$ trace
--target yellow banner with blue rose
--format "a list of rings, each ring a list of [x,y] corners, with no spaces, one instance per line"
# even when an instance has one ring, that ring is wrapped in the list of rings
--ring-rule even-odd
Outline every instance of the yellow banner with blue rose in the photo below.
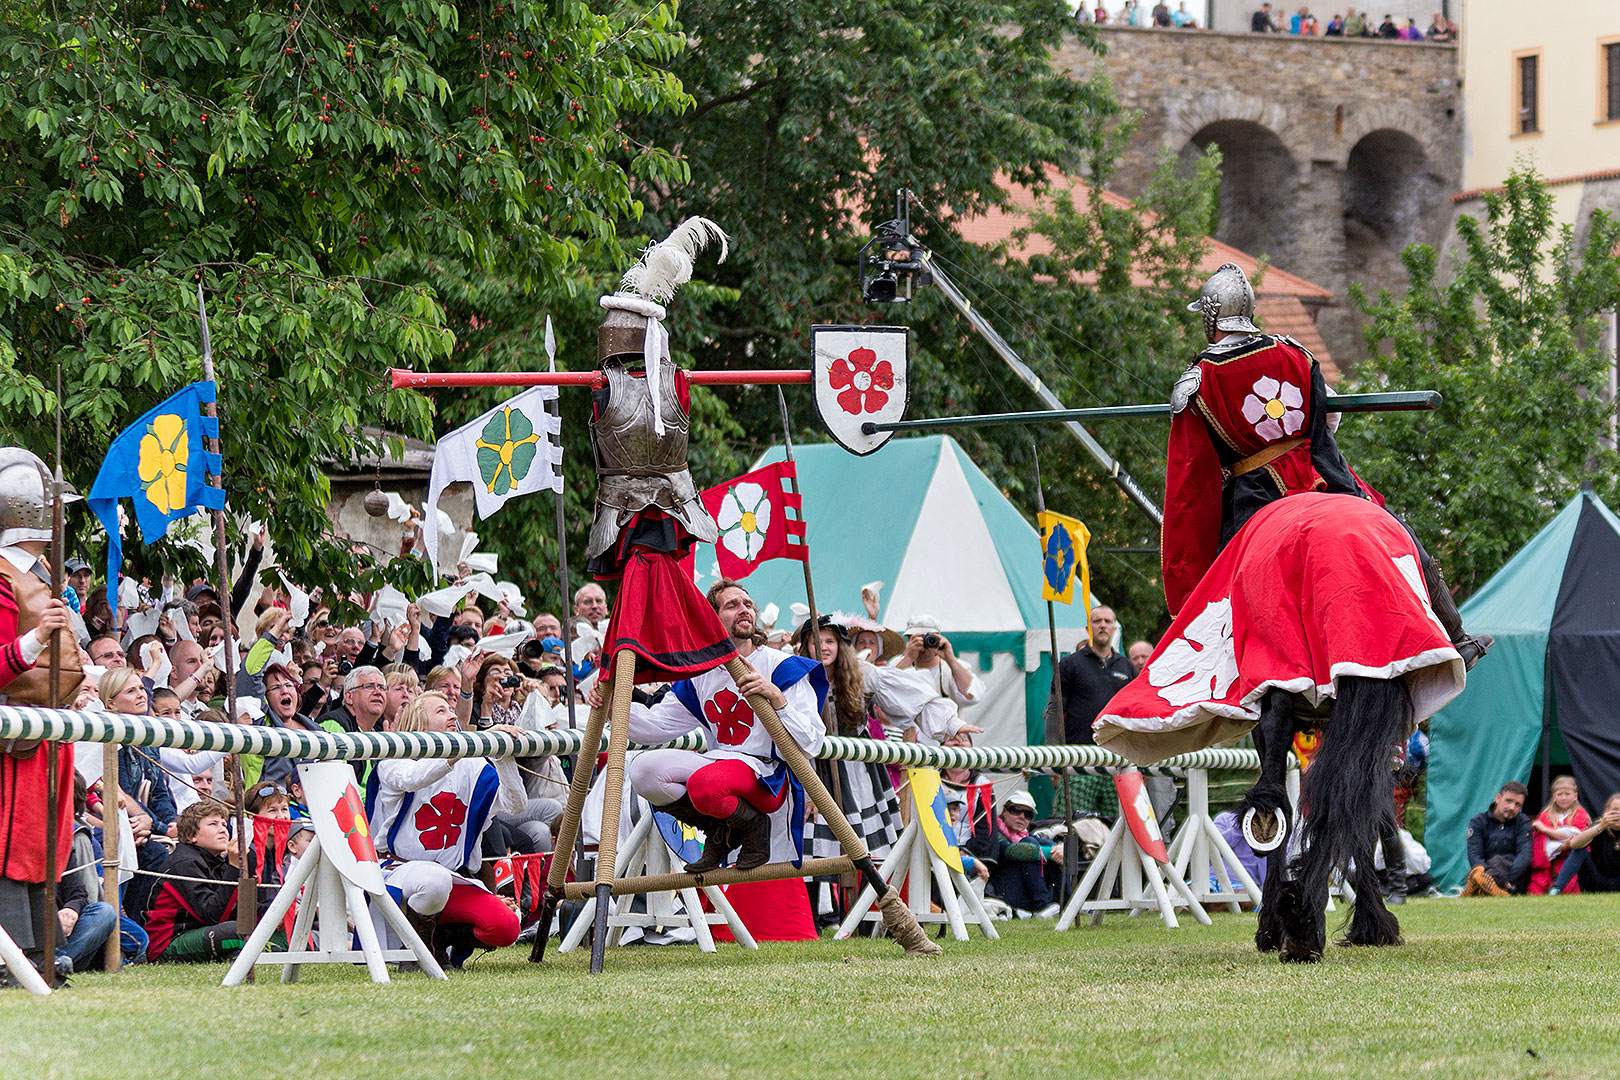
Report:
[[[85,503],[100,520],[108,536],[108,601],[116,608],[116,593],[122,561],[122,538],[118,518],[118,499],[131,498],[143,543],[150,544],[166,535],[170,524],[202,508],[223,509],[224,489],[210,485],[207,478],[223,476],[221,456],[206,451],[205,439],[219,437],[218,419],[203,416],[202,405],[215,401],[216,385],[212,380],[193,383],[154,407],[114,439]]]
[[[1089,622],[1089,569],[1086,556],[1086,548],[1089,541],[1089,530],[1077,519],[1051,511],[1042,511],[1037,515],[1043,550],[1043,599],[1071,604],[1077,577],[1079,582],[1083,602]]]

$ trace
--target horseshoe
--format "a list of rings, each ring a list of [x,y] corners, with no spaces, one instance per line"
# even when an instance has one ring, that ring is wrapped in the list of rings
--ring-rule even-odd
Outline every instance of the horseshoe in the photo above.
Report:
[[[1278,810],[1271,813],[1272,825],[1271,835],[1265,839],[1258,838],[1254,827],[1258,811],[1252,808],[1244,814],[1241,825],[1242,835],[1253,851],[1260,853],[1266,853],[1277,849],[1286,839],[1288,829],[1286,816]],[[1264,818],[1260,820],[1261,825],[1267,824]]]

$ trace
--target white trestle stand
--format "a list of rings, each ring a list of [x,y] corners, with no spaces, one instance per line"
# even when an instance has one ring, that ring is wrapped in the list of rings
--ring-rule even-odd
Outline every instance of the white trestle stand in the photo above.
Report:
[[[41,975],[28,960],[25,954],[4,929],[0,926],[0,960],[3,960],[10,974],[24,988],[31,993],[41,996],[49,996],[52,992]]]
[[[416,960],[425,974],[437,979],[447,978],[429,948],[422,942],[385,886],[351,767],[342,762],[299,763],[298,767],[316,835],[294,866],[223,980],[224,987],[241,984],[255,964],[281,964],[283,982],[295,982],[300,965],[314,963],[366,964],[372,982],[389,983],[386,963]],[[287,953],[264,953],[267,943],[308,883],[309,890],[298,910]],[[389,951],[382,949],[367,899],[378,907],[406,948]],[[351,948],[349,923],[362,946],[358,951]],[[315,928],[317,945],[310,947],[311,930]],[[340,824],[339,812],[348,825]]]
[[[939,790],[938,771],[929,769],[907,769],[914,802],[910,821],[883,861],[879,872],[883,882],[897,889],[908,882],[907,904],[919,923],[947,923],[956,941],[969,940],[964,916],[973,919],[986,939],[999,941],[999,936],[980,898],[960,867],[947,862],[923,833],[923,814],[936,815],[944,806],[942,797],[936,810],[935,797]],[[869,884],[862,888],[857,900],[835,934],[835,939],[850,938],[863,921],[882,922],[881,913],[873,909],[877,896]],[[937,885],[944,909],[943,914],[932,911],[930,882]],[[949,845],[955,835],[942,833]]]
[[[607,946],[620,945],[625,928],[692,929],[701,952],[717,952],[710,925],[727,925],[738,944],[749,949],[757,949],[757,944],[718,886],[702,886],[701,893],[708,898],[715,911],[704,912],[697,887],[645,893],[647,912],[618,911],[616,898],[607,918]],[[656,828],[652,809],[644,800],[639,803],[641,814],[620,850],[628,854],[620,857],[614,873],[617,878],[668,874],[675,870],[669,847]],[[596,900],[593,896],[586,901],[557,949],[564,954],[577,949],[594,923]],[[682,910],[676,911],[674,900],[678,891]]]
[[[1119,795],[1121,814],[1058,918],[1056,930],[1069,930],[1081,912],[1090,913],[1092,925],[1098,925],[1107,911],[1124,911],[1132,915],[1156,909],[1168,928],[1179,928],[1175,908],[1186,906],[1200,923],[1210,924],[1210,918],[1185,880],[1170,862],[1139,772],[1133,768],[1115,773],[1113,779]],[[1116,881],[1121,889],[1119,898],[1111,897]]]
[[[1209,811],[1207,769],[1186,769],[1187,815],[1169,850],[1170,860],[1176,878],[1189,882],[1194,896],[1201,904],[1225,903],[1232,914],[1240,912],[1243,901],[1258,906],[1261,896],[1261,889],[1216,827]],[[1211,888],[1212,873],[1219,888]]]

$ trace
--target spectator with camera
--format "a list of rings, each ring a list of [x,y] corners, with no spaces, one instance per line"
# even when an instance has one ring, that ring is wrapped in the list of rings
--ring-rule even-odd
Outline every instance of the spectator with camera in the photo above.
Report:
[[[913,670],[923,677],[938,696],[954,703],[959,708],[979,703],[984,698],[985,686],[981,679],[957,657],[950,641],[941,631],[938,621],[930,615],[917,615],[910,619],[903,633],[907,647],[892,667],[901,670]]]
[[[513,725],[517,723],[521,708],[514,698],[518,690],[523,684],[523,678],[518,674],[514,662],[498,654],[485,657],[478,670],[473,686],[473,703],[474,727],[482,731],[500,724]]]

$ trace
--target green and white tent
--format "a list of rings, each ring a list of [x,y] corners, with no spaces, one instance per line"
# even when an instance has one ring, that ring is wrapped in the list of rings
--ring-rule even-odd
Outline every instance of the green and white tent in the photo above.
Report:
[[[1580,785],[1582,802],[1593,815],[1620,784],[1620,622],[1620,519],[1591,492],[1580,492],[1460,609],[1469,632],[1495,635],[1495,646],[1469,674],[1466,691],[1430,720],[1431,748],[1424,841],[1433,861],[1432,874],[1441,886],[1461,885],[1468,870],[1465,841],[1468,819],[1487,808],[1505,780],[1531,781],[1533,796],[1543,794],[1534,771],[1540,761],[1571,768]],[[1528,805],[1525,811],[1534,817],[1540,805]]]
[[[948,435],[893,439],[872,455],[857,458],[831,442],[794,447],[818,608],[862,613],[861,585],[882,580],[880,621],[899,631],[913,615],[934,615],[963,661],[976,668],[987,687],[986,701],[966,712],[965,719],[986,730],[977,740],[981,745],[1021,745],[1044,742],[1044,711],[1052,678],[1047,617],[1041,594],[1041,550],[1038,532]],[[777,626],[790,625],[789,604],[805,602],[802,563],[782,558],[764,563],[745,582],[760,608],[773,601],[782,609]],[[1066,653],[1084,638],[1084,608],[1056,604],[1059,647]],[[706,588],[718,573],[712,548],[701,544],[695,552],[699,588]],[[784,460],[783,449],[773,446],[752,468]]]

